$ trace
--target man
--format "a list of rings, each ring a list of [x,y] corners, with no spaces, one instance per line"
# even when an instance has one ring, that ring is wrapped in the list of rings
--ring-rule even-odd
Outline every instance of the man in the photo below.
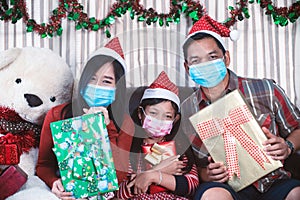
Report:
[[[194,111],[200,110],[208,106],[213,102],[234,90],[239,89],[244,96],[261,127],[268,139],[263,143],[266,154],[271,156],[272,159],[283,161],[296,151],[300,149],[300,113],[298,108],[292,104],[284,92],[274,81],[267,79],[254,79],[238,77],[236,74],[227,68],[230,63],[230,54],[226,47],[222,37],[230,37],[230,30],[206,15],[193,25],[183,46],[185,61],[185,69],[193,81],[200,85],[199,89],[192,95],[197,101],[197,107]],[[240,191],[236,192],[226,183],[229,178],[225,164],[213,161],[211,157],[207,155],[199,138],[194,138],[189,134],[195,154],[198,158],[198,169],[202,182],[196,194],[195,199],[293,199],[300,199],[300,180],[290,179],[290,173],[281,168],[272,172],[251,185]],[[191,103],[196,101],[192,99],[188,99],[182,103],[182,112],[183,118],[188,118],[192,113]],[[202,158],[207,158],[205,163]]]

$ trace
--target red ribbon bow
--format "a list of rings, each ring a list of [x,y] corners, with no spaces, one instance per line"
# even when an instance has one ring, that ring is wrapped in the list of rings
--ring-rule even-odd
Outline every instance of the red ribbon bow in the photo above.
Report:
[[[234,109],[230,111],[228,117],[221,119],[216,118],[203,122],[197,124],[198,132],[201,139],[204,140],[215,136],[222,135],[224,140],[224,144],[226,156],[226,161],[228,166],[229,176],[231,179],[235,173],[240,179],[240,171],[238,161],[236,146],[236,139],[241,145],[262,168],[265,169],[264,162],[271,163],[264,153],[248,134],[239,126],[248,122],[254,118],[251,113],[248,109],[246,105],[239,107]]]
[[[19,138],[16,136],[10,133],[9,133],[4,136],[0,137],[0,144],[16,144],[20,142]]]

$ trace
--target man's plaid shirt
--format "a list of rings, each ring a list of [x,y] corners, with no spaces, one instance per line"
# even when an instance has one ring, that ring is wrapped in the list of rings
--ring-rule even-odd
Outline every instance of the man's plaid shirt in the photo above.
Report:
[[[281,87],[272,80],[268,79],[254,79],[239,77],[233,72],[228,69],[229,75],[230,75],[228,87],[224,94],[227,94],[236,89],[241,91],[249,105],[252,112],[260,125],[267,128],[275,135],[286,139],[292,131],[300,128],[300,113],[298,108],[294,105],[291,102]],[[198,109],[200,110],[209,105],[209,101],[202,91],[199,88],[197,91],[183,102],[181,106],[182,112],[182,124],[188,124],[188,118],[195,113]],[[198,136],[194,131],[192,132],[190,127],[184,127],[183,129],[190,139],[195,153],[199,159],[197,161],[198,166],[203,167],[207,164],[207,152]],[[259,191],[263,192],[267,190],[276,179],[285,179],[290,177],[290,174],[282,168],[276,170],[254,183],[254,185]],[[196,109],[190,109],[195,103],[200,106]]]

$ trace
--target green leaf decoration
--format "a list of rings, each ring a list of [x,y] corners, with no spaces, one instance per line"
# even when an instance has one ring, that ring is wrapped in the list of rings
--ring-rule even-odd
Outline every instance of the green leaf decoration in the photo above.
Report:
[[[96,23],[96,21],[95,17],[93,17],[89,19],[89,22],[92,23]]]
[[[183,5],[182,6],[181,10],[183,13],[187,10],[188,6],[186,2],[185,2],[181,4]]]
[[[93,32],[94,31],[98,31],[100,27],[100,25],[98,24],[94,24],[92,27]]]
[[[242,21],[244,18],[242,14],[238,15],[238,20]]]
[[[160,18],[159,21],[159,25],[162,27],[164,24],[163,18]]]
[[[61,26],[57,31],[57,35],[61,36],[63,31],[63,28]]]
[[[33,26],[27,26],[27,27],[26,31],[29,32],[33,32]]]
[[[268,8],[269,11],[273,11],[274,9],[273,5],[272,4],[268,4],[267,8]]]
[[[111,37],[111,34],[108,29],[105,31],[106,36],[109,38]]]
[[[114,24],[115,23],[115,19],[114,16],[110,15],[112,16],[109,16],[106,20],[106,24]]]
[[[139,16],[138,19],[139,22],[144,21],[145,21],[145,17],[143,16]]]
[[[189,13],[189,16],[193,19],[197,17],[197,11],[193,11]]]
[[[134,11],[131,11],[130,14],[130,18],[133,20],[135,16],[135,15]]]
[[[47,37],[47,34],[46,33],[42,33],[41,36],[43,38]]]
[[[77,25],[76,23],[75,29],[78,30],[82,29],[82,26],[79,22]]]

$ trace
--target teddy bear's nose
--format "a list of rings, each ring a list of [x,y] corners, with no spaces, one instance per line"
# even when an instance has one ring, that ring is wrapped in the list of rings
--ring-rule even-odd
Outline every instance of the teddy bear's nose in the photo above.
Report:
[[[36,107],[42,104],[43,104],[42,100],[37,96],[33,94],[24,94],[24,96],[28,103],[30,107]]]

